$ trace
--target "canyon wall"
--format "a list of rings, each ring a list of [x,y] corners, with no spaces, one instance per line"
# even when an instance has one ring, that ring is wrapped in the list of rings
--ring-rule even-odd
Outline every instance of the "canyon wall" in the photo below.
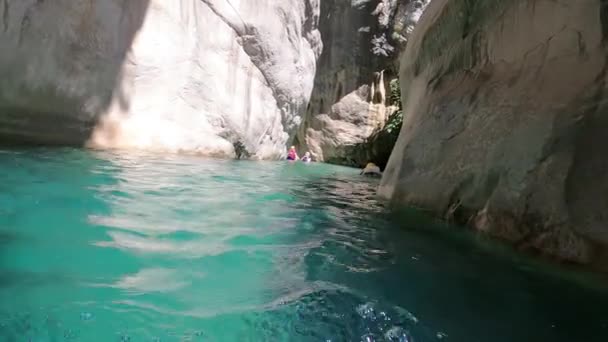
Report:
[[[301,151],[309,150],[315,159],[338,164],[357,166],[365,165],[370,160],[383,166],[386,162],[397,136],[381,132],[388,120],[398,109],[389,96],[389,82],[397,77],[398,53],[405,45],[408,37],[429,0],[371,0],[363,1],[323,0],[321,4],[319,28],[324,47],[318,63],[314,86],[303,124],[298,132],[296,143]]]
[[[319,0],[256,1],[234,0],[92,0],[74,1],[0,0],[0,44],[3,48],[0,61],[0,139],[9,141],[48,144],[85,144],[105,148],[136,148],[230,157],[241,154],[247,157],[273,159],[282,157],[301,122],[313,85],[316,63],[322,47],[317,27],[319,16]]]
[[[608,115],[606,86],[608,65],[608,7],[605,0],[560,1],[530,0],[433,0],[423,15],[401,58],[400,75],[404,106],[403,126],[380,187],[381,194],[392,199],[394,205],[415,205],[447,218],[510,241],[523,249],[529,249],[569,261],[605,265],[605,247],[608,243],[608,163],[604,149],[608,127]]]

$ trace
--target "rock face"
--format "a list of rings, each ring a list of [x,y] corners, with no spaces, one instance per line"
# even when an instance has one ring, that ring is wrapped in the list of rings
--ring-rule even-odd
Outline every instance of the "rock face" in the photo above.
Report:
[[[603,148],[608,130],[607,77],[608,6],[601,0],[568,1],[464,0],[433,0],[423,16],[401,59],[402,94],[405,106],[403,127],[382,181],[380,192],[398,204],[416,205],[513,242],[525,248],[531,248],[559,258],[580,262],[606,262],[602,251],[608,243],[608,162]]]
[[[0,55],[0,133],[1,139],[42,143],[70,143],[81,142],[87,139],[98,117],[112,99],[115,86],[120,82],[121,67],[137,31],[142,24],[148,5],[147,1],[83,1],[59,0],[55,1],[15,0],[1,0],[0,5],[0,45],[3,51]]]
[[[409,1],[373,0],[362,1],[324,0],[321,4],[321,13],[319,27],[324,46],[318,64],[313,91],[304,122],[298,133],[296,143],[302,152],[309,150],[317,160],[356,166],[361,166],[372,160],[380,165],[386,164],[395,139],[391,139],[389,134],[372,139],[382,130],[388,119],[396,110],[387,96],[389,81],[396,77],[395,59],[399,48],[405,44],[407,38],[428,0]]]
[[[317,26],[319,17],[319,0],[253,1],[223,0],[92,0],[74,1],[0,0],[0,44],[5,52],[0,55],[0,138],[22,142],[55,143],[88,143],[94,146],[181,151],[229,157],[235,154],[235,145],[254,158],[280,158],[294,135],[304,113],[312,88],[317,58],[322,48]]]

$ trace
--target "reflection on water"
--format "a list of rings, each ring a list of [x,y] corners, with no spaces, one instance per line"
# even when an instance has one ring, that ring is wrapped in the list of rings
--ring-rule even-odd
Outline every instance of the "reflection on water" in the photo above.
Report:
[[[94,341],[435,341],[604,341],[608,339],[608,316],[603,309],[608,301],[602,282],[585,275],[570,275],[511,254],[508,250],[487,241],[475,241],[462,232],[455,232],[410,210],[391,215],[375,197],[375,181],[358,177],[356,170],[325,165],[206,160],[194,157],[112,153],[63,149],[1,150],[0,158],[3,180],[0,184],[0,340],[62,341],[67,340]]]

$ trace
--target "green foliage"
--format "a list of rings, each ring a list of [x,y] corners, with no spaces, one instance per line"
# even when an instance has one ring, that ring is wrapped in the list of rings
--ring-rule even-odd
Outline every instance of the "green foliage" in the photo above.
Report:
[[[390,101],[391,105],[393,105],[398,106],[400,110],[401,108],[401,96],[399,79],[397,78],[391,80],[389,84],[390,92]]]
[[[399,110],[393,114],[389,119],[385,127],[385,130],[389,133],[395,132],[399,132],[402,125],[403,119],[403,114],[402,110]]]
[[[403,114],[401,98],[400,86],[399,79],[395,78],[389,82],[390,92],[390,101],[391,105],[398,107],[398,110],[390,116],[386,125],[384,129],[389,133],[395,132],[399,133],[403,120]]]

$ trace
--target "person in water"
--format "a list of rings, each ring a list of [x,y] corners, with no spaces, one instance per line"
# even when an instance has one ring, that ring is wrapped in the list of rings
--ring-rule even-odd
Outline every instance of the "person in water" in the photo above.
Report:
[[[312,161],[312,159],[310,153],[311,152],[306,152],[304,156],[301,159],[302,162],[308,163]]]
[[[299,158],[297,154],[296,150],[294,146],[291,146],[288,152],[287,159],[288,160],[294,161],[299,160]]]

